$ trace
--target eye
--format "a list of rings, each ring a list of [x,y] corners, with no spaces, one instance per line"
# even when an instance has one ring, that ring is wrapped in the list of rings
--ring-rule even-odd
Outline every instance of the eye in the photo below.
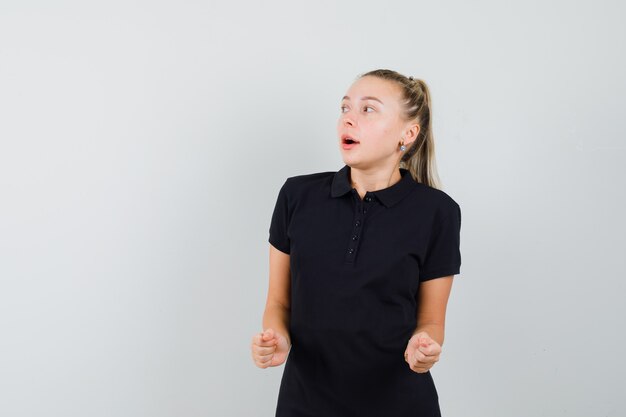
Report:
[[[345,113],[346,106],[342,106],[344,105],[340,106],[341,112],[341,113]],[[369,106],[364,106],[363,109],[370,109],[373,111],[376,110],[373,107]],[[366,111],[366,113],[370,113],[367,110]]]

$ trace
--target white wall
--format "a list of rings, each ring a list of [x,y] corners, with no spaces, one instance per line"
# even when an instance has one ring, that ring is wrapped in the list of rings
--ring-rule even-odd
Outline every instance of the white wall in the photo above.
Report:
[[[342,162],[334,133],[340,98],[358,73],[386,67],[427,80],[433,95],[433,115],[439,170],[445,189],[463,207],[462,269],[452,288],[442,357],[432,370],[444,416],[620,416],[626,414],[624,337],[626,144],[623,117],[626,102],[624,5],[620,2],[413,2],[354,1],[225,3],[164,1],[42,2],[4,0],[0,7],[0,416],[32,416],[273,416],[282,367],[262,370],[252,364],[249,347],[251,336],[260,329],[267,287],[268,225],[278,189],[288,175],[340,169]]]

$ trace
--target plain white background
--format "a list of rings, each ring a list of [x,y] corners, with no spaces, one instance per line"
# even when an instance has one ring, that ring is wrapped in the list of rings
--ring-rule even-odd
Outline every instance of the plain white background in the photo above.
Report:
[[[45,2],[4,0],[0,8],[0,416],[273,416],[282,368],[256,369],[250,356],[250,338],[260,329],[268,282],[268,225],[279,187],[288,176],[337,169],[342,165],[335,129],[340,99],[358,74],[376,68],[389,68],[424,79],[431,87],[438,168],[445,190],[462,206],[462,265],[450,298],[442,357],[432,370],[444,416],[621,416],[626,413],[624,344],[626,143],[623,117],[626,101],[623,4],[616,1],[431,2],[399,1],[294,2],[68,1]]]

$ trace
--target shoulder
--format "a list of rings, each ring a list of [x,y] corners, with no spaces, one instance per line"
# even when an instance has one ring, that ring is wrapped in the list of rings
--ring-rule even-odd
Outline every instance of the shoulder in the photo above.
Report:
[[[286,181],[296,186],[300,185],[304,185],[319,182],[331,178],[336,174],[336,171],[325,171],[323,172],[317,172],[304,174],[293,176],[288,177]]]
[[[325,171],[321,172],[308,173],[287,177],[283,185],[284,192],[291,197],[296,197],[304,193],[308,193],[316,190],[320,191],[327,190],[331,183],[336,171]]]
[[[435,188],[422,183],[417,183],[415,194],[414,194],[421,205],[426,205],[433,213],[435,218],[443,220],[452,216],[460,216],[461,211],[460,206],[455,199],[446,192],[440,189]]]

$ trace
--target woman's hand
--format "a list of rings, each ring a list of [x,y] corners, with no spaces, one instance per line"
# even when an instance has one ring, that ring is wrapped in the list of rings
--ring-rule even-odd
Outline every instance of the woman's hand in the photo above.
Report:
[[[257,367],[262,368],[272,367],[280,365],[285,362],[289,349],[289,345],[285,337],[281,334],[270,328],[253,336],[251,348],[253,361]]]
[[[429,336],[427,332],[423,331],[412,336],[408,343],[404,354],[405,360],[409,365],[412,370],[418,373],[425,373],[438,361],[441,351],[441,346]]]

